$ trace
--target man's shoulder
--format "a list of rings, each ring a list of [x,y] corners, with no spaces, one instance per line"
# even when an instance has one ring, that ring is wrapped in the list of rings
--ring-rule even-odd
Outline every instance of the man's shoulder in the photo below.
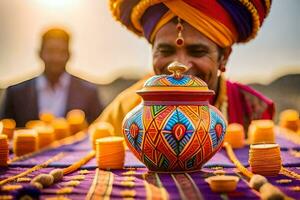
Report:
[[[32,78],[28,80],[26,80],[22,82],[18,83],[8,87],[7,90],[8,91],[15,91],[17,92],[29,89],[29,88],[33,87],[37,78],[38,77],[33,77],[35,78]]]
[[[71,80],[72,84],[76,85],[76,86],[85,88],[86,89],[93,90],[97,90],[97,85],[95,84],[80,78],[73,75],[71,75]]]

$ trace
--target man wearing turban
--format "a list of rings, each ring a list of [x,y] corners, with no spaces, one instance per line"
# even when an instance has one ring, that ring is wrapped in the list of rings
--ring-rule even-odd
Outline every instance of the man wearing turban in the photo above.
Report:
[[[272,101],[251,88],[247,86],[227,80],[222,74],[226,69],[226,64],[231,53],[231,47],[236,43],[246,43],[255,37],[269,12],[271,4],[271,0],[110,0],[110,6],[114,17],[129,30],[141,37],[145,37],[152,46],[153,66],[155,74],[168,73],[167,66],[175,60],[189,67],[187,74],[194,75],[204,80],[210,89],[214,90],[216,94],[210,103],[216,106],[223,114],[227,119],[229,123],[239,123],[243,125],[247,128],[252,119],[272,119],[274,112],[274,105]],[[105,110],[97,120],[109,122],[115,127],[116,135],[121,135],[122,131],[122,121],[125,115],[132,109],[141,102],[141,98],[134,92],[142,88],[145,78],[121,93]]]

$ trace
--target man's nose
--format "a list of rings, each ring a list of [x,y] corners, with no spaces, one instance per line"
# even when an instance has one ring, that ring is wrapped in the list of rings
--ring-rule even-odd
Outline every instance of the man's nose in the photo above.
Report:
[[[193,67],[192,66],[192,63],[190,59],[185,53],[179,52],[176,57],[175,59],[177,60],[174,60],[183,64],[189,68]]]

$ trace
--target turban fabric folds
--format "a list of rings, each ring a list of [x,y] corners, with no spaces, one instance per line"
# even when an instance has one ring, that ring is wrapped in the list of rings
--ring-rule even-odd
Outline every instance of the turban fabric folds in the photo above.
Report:
[[[150,43],[152,43],[158,30],[175,17],[179,17],[188,23],[207,37],[221,47],[227,47],[232,45],[235,43],[243,43],[247,42],[255,37],[264,20],[269,12],[271,4],[271,0],[110,0],[110,6],[113,16],[131,31],[135,33],[136,35],[145,37]]]

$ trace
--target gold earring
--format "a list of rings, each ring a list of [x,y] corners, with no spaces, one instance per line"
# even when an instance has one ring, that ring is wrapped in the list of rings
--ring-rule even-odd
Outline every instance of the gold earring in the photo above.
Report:
[[[226,68],[224,64],[221,64],[220,69],[221,72],[225,72],[226,70]]]

